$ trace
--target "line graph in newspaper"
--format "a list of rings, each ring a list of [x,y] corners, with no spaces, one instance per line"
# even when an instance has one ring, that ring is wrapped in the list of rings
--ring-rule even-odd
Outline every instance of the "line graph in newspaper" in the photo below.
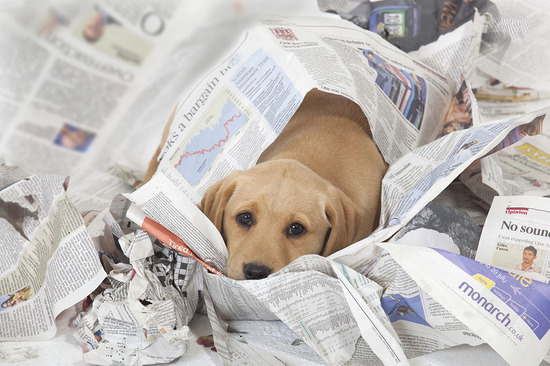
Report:
[[[193,134],[189,134],[188,141],[183,143],[172,159],[172,163],[179,173],[192,185],[196,185],[205,175],[214,162],[216,157],[233,136],[244,126],[249,119],[251,112],[227,89],[222,90],[213,101],[208,114],[202,117],[204,122],[197,125],[203,127]]]

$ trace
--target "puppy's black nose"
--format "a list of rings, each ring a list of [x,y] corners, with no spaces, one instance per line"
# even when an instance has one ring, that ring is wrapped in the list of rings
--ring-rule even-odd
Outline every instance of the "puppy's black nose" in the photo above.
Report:
[[[248,263],[244,264],[243,269],[244,275],[247,280],[260,279],[266,278],[272,271],[272,269],[264,265],[259,265],[252,263]]]

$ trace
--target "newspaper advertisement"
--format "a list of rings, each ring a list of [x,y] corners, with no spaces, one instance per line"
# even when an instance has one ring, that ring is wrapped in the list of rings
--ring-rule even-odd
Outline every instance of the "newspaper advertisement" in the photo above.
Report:
[[[550,321],[545,313],[550,297],[549,289],[546,283],[536,281],[519,274],[488,265],[442,250],[422,247],[404,246],[391,244],[384,247],[418,284],[445,308],[452,309],[455,316],[494,348],[510,364],[527,364],[538,365],[548,352],[550,339]],[[429,272],[421,269],[427,267],[431,268]],[[518,351],[527,348],[528,352]]]
[[[0,222],[2,235],[0,240],[3,250],[0,284],[0,339],[4,341],[49,339],[56,334],[55,317],[65,309],[79,302],[96,289],[106,276],[97,255],[97,251],[80,215],[67,198],[65,176],[45,175],[31,176],[0,190]]]
[[[460,320],[455,317],[454,308],[444,307],[427,292],[416,282],[416,278],[409,274],[395,258],[386,251],[387,244],[374,245],[370,246],[363,246],[352,254],[346,255],[342,253],[338,254],[336,260],[346,266],[354,268],[361,273],[368,273],[368,277],[385,288],[380,297],[380,304],[387,315],[406,355],[410,359],[420,356],[425,352],[429,352],[462,344],[477,345],[483,342],[479,336],[474,333]],[[357,317],[361,313],[356,313]]]
[[[494,199],[485,224],[476,256],[476,260],[530,278],[546,282],[549,276],[547,268],[548,256],[548,208],[550,202],[549,198],[528,196],[499,196]]]

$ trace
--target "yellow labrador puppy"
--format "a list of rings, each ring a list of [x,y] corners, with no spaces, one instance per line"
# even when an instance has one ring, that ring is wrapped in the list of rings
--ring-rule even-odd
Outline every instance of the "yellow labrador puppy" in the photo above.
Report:
[[[381,181],[388,167],[373,141],[367,120],[359,106],[346,98],[314,89],[307,94],[302,104],[279,136],[261,155],[256,166],[244,171],[235,171],[209,188],[202,199],[202,210],[221,232],[229,252],[227,271],[229,276],[235,279],[261,279],[277,271],[302,255],[309,254],[329,255],[369,235],[376,227],[379,218]]]

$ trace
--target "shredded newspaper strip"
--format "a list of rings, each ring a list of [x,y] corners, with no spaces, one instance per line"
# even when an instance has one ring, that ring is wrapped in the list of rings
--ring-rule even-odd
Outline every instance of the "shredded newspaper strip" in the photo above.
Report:
[[[5,117],[0,127],[0,242],[4,251],[0,281],[0,341],[0,355],[10,363],[23,357],[10,349],[14,341],[50,339],[56,335],[55,317],[87,298],[72,326],[75,340],[82,345],[84,361],[91,364],[159,364],[178,360],[185,363],[192,347],[194,321],[200,313],[209,324],[217,353],[213,365],[358,364],[408,365],[414,358],[459,345],[490,345],[507,363],[537,365],[550,359],[550,321],[544,310],[550,307],[547,226],[549,183],[548,73],[535,57],[547,32],[550,7],[528,13],[529,1],[492,1],[487,11],[472,9],[468,20],[440,24],[443,30],[428,45],[419,46],[421,36],[409,44],[399,37],[414,30],[414,9],[382,9],[383,1],[327,1],[278,4],[289,15],[296,9],[306,16],[239,17],[244,12],[277,12],[265,2],[217,2],[216,14],[197,12],[199,4],[174,1],[150,2],[144,15],[127,5],[105,1],[44,3],[31,15],[3,16],[0,46],[16,55],[30,77],[19,83],[20,68],[5,73],[8,87],[0,86],[0,109]],[[374,234],[326,258],[314,255],[302,257],[266,279],[240,282],[225,276],[228,253],[222,236],[197,206],[206,188],[232,171],[252,167],[262,151],[277,137],[312,87],[356,101],[368,118],[375,142],[390,167],[383,181],[381,221]],[[419,246],[407,243],[407,237],[387,243],[429,203],[459,179],[490,208],[475,257],[444,250],[431,241]],[[255,343],[232,328],[239,321],[270,321],[280,334],[293,334],[298,353]],[[149,159],[174,104],[176,112],[153,179],[139,187],[140,170]],[[357,16],[366,5],[378,16],[379,34],[365,28]],[[240,24],[220,37],[212,29],[235,16]],[[450,19],[453,8],[444,8],[441,19]],[[480,76],[480,71],[491,76],[489,85]],[[318,7],[341,15],[320,13]],[[147,150],[138,141],[152,142]]]

